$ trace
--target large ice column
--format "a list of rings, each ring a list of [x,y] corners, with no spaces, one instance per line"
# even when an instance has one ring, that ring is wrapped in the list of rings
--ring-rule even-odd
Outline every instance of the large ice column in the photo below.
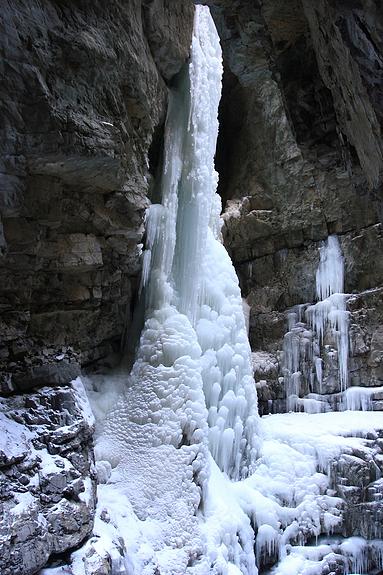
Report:
[[[257,408],[248,341],[238,281],[230,259],[220,241],[220,199],[216,192],[217,175],[214,169],[214,156],[218,131],[217,115],[221,89],[222,61],[219,39],[209,10],[197,7],[188,78],[184,76],[178,93],[173,98],[168,119],[165,152],[165,166],[162,185],[162,206],[152,206],[149,211],[144,276],[148,278],[149,309],[170,304],[180,313],[185,314],[195,329],[202,352],[200,365],[206,404],[209,411],[209,436],[210,450],[219,467],[234,480],[247,475],[256,455]]]
[[[214,169],[214,157],[218,128],[218,106],[221,88],[222,62],[218,36],[208,8],[197,5],[190,63],[181,74],[171,98],[165,132],[164,168],[161,185],[162,203],[150,207],[147,218],[142,294],[146,304],[145,322],[135,362],[127,385],[106,417],[96,448],[98,459],[108,459],[113,468],[111,481],[121,483],[137,517],[149,526],[152,519],[156,521],[160,536],[155,541],[161,573],[183,572],[190,558],[202,555],[198,517],[208,498],[211,457],[231,481],[246,477],[253,469],[258,447],[258,421],[255,385],[252,376],[251,357],[238,281],[230,259],[220,240],[220,199],[216,192],[217,175]],[[238,566],[243,564],[242,540],[251,549],[254,534],[248,521],[239,540],[234,527],[233,542],[227,543],[228,553],[239,557]],[[173,572],[169,566],[170,559],[177,567]],[[168,548],[165,562],[163,548]]]
[[[233,479],[246,476],[252,468],[256,456],[258,419],[256,394],[252,371],[251,356],[238,280],[230,259],[220,240],[220,221],[221,202],[216,192],[217,178],[214,168],[214,156],[218,131],[218,105],[221,91],[222,59],[218,35],[209,11],[199,8],[192,47],[192,63],[190,69],[191,97],[190,128],[186,149],[186,167],[183,175],[185,183],[181,188],[177,227],[180,231],[175,260],[175,275],[179,288],[179,305],[195,325],[198,340],[203,354],[201,363],[205,400],[209,413],[209,449],[220,469]]]

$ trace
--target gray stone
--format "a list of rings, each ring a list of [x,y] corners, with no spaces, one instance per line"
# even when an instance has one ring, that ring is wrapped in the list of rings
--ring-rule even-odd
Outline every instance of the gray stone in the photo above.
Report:
[[[14,396],[2,401],[0,411],[0,421],[4,428],[1,433],[0,462],[0,568],[2,575],[31,575],[43,567],[52,553],[62,553],[79,545],[92,531],[96,501],[95,474],[93,466],[92,437],[94,429],[93,421],[87,414],[85,395],[78,380],[74,386],[53,389],[45,387],[35,394]]]
[[[34,367],[42,347],[54,348],[51,355],[58,355],[62,344],[74,346],[81,364],[108,362],[120,351],[139,280],[144,214],[161,154],[163,127],[167,107],[168,83],[188,59],[193,21],[193,2],[189,0],[178,4],[170,0],[95,2],[68,7],[51,0],[43,3],[20,1],[3,7],[1,40],[3,81],[1,88],[3,111],[2,154],[0,176],[3,192],[0,201],[0,371],[5,374],[25,374],[30,360]],[[19,351],[27,337],[28,341],[24,355]]]

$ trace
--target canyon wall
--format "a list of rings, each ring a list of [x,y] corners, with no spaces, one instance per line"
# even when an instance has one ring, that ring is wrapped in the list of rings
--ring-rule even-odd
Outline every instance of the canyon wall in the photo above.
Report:
[[[162,159],[163,129],[171,80],[189,56],[193,9],[191,1],[166,0],[98,1],[49,0],[45,2],[18,0],[3,3],[0,42],[2,58],[2,153],[0,212],[0,423],[3,431],[0,447],[2,575],[32,575],[51,557],[78,546],[92,531],[96,496],[92,449],[94,422],[87,410],[81,382],[69,382],[83,371],[114,367],[132,336],[131,321],[140,275],[145,209],[155,195],[155,176]],[[331,0],[208,0],[222,40],[225,70],[217,158],[224,212],[223,237],[239,275],[243,295],[250,307],[250,335],[261,412],[286,409],[282,378],[283,342],[290,308],[315,301],[315,274],[319,261],[319,247],[329,234],[338,234],[345,261],[345,290],[349,295],[351,349],[350,385],[379,387],[383,384],[382,127],[383,16],[378,0],[335,1]],[[324,359],[324,394],[334,403],[340,388],[331,354]],[[362,490],[358,491],[350,518],[362,500],[366,506],[370,470]],[[382,409],[383,396],[375,393],[373,409]],[[350,486],[358,481],[357,469],[350,473]]]
[[[99,1],[54,0],[45,2],[14,0],[2,4],[0,47],[2,59],[1,101],[2,151],[0,213],[0,368],[1,414],[0,473],[1,538],[0,570],[3,575],[35,573],[51,557],[79,545],[92,530],[96,495],[92,449],[93,419],[87,415],[82,383],[69,384],[84,368],[115,365],[130,334],[130,318],[141,267],[140,246],[144,231],[144,217],[160,157],[169,88],[172,79],[189,56],[194,11],[192,3],[167,0]]]
[[[143,218],[159,156],[167,104],[168,84],[188,56],[191,37],[193,10],[191,3],[114,1],[107,6],[102,2],[25,2],[21,1],[6,3],[2,23],[2,137],[3,147],[1,177],[3,192],[1,202],[1,362],[3,391],[21,390],[56,379],[58,383],[77,373],[79,368],[120,351],[140,270],[140,244],[143,234]]]
[[[323,0],[319,2],[266,0],[258,2],[216,0],[209,2],[221,35],[225,65],[224,85],[221,109],[221,128],[217,154],[217,166],[220,173],[220,191],[225,203],[224,240],[238,272],[244,297],[250,307],[250,340],[254,353],[256,379],[274,383],[259,388],[262,409],[268,410],[267,401],[285,397],[281,383],[283,338],[287,330],[287,313],[293,306],[315,301],[315,278],[321,242],[330,234],[338,234],[345,260],[345,291],[353,296],[349,299],[351,348],[350,385],[379,386],[383,383],[382,298],[383,269],[382,250],[382,181],[383,171],[382,140],[383,50],[382,37],[383,15],[378,2],[369,1],[337,2]],[[339,393],[339,381],[334,383],[329,374],[335,370],[330,360],[325,359],[324,394]],[[381,409],[381,397],[377,392],[375,408]],[[275,409],[284,408],[278,401]]]

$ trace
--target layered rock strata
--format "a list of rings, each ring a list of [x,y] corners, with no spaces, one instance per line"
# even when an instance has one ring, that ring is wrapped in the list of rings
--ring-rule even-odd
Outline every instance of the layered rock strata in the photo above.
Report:
[[[3,81],[1,86],[2,114],[1,222],[0,291],[1,332],[0,347],[2,390],[8,392],[41,383],[40,370],[49,363],[51,372],[57,367],[56,379],[69,380],[61,374],[63,362],[74,374],[77,368],[71,364],[87,365],[120,352],[140,269],[140,244],[144,231],[143,218],[160,154],[161,136],[167,105],[168,84],[188,56],[191,37],[193,8],[190,2],[175,3],[170,0],[119,2],[31,2],[19,1],[4,4],[2,12],[1,46]],[[59,365],[56,357],[64,356]]]

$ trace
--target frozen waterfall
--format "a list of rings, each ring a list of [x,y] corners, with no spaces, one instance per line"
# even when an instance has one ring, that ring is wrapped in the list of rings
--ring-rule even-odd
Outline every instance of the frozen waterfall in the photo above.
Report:
[[[208,8],[197,6],[190,64],[182,72],[170,101],[165,134],[164,167],[161,184],[162,203],[151,206],[147,213],[146,244],[141,292],[145,299],[146,317],[135,362],[127,384],[106,416],[96,446],[98,466],[111,468],[110,482],[117,483],[128,497],[138,520],[157,520],[161,533],[154,545],[161,571],[169,574],[177,563],[180,573],[194,557],[201,555],[202,537],[196,516],[203,511],[212,514],[211,480],[215,466],[233,481],[247,477],[254,467],[259,445],[257,402],[240,289],[231,261],[221,242],[220,199],[216,192],[217,175],[214,169],[214,158],[218,128],[217,118],[221,87],[222,63],[219,39]],[[231,539],[219,543],[238,565],[251,565],[242,572],[254,573],[255,565],[252,547],[254,535],[248,518],[240,511],[245,518],[240,538],[236,538],[236,526]]]
[[[172,336],[162,341],[160,357],[156,357],[155,364],[171,365],[186,354],[197,358],[196,373],[201,379],[208,414],[210,451],[219,467],[233,479],[246,476],[256,457],[257,406],[248,341],[238,281],[230,259],[220,240],[220,221],[221,201],[216,191],[217,175],[214,169],[214,157],[218,132],[218,107],[221,91],[222,59],[218,36],[208,10],[197,8],[191,60],[188,72],[181,79],[178,93],[174,95],[170,105],[165,140],[165,155],[161,205],[152,205],[148,213],[147,248],[144,254],[145,266],[144,273],[148,320],[166,312],[173,326]],[[184,335],[184,325],[188,325],[192,332],[189,350]],[[147,361],[153,362],[158,346],[156,342]]]
[[[338,364],[339,393],[343,394],[348,386],[349,331],[348,333],[349,313],[346,309],[346,296],[344,292],[344,261],[337,235],[333,235],[328,237],[319,250],[320,259],[316,275],[316,289],[317,303],[312,305],[300,305],[290,312],[288,331],[284,338],[284,380],[288,410],[301,410],[315,413],[328,410],[329,406],[321,399],[323,379],[323,351]],[[338,409],[357,404],[346,400],[338,402]]]

